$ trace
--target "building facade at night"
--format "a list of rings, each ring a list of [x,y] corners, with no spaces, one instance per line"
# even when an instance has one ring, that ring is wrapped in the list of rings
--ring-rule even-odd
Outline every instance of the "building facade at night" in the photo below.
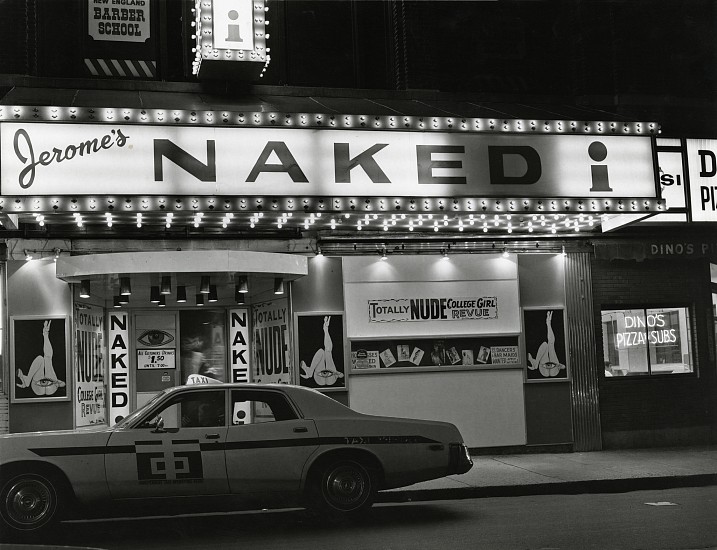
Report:
[[[551,449],[570,450],[713,443],[717,438],[717,370],[714,345],[717,292],[717,146],[713,77],[704,77],[689,98],[677,98],[668,74],[686,80],[713,61],[715,51],[672,52],[661,76],[634,74],[615,62],[621,46],[639,60],[620,22],[638,9],[631,2],[578,3],[568,10],[532,2],[316,2],[223,0],[110,2],[18,0],[4,4],[7,47],[0,57],[0,216],[4,244],[0,431],[21,432],[112,424],[165,388],[202,376],[230,382],[293,383],[317,389],[361,412],[455,422],[471,449]],[[715,21],[711,4],[697,2],[674,34],[701,31],[700,15]],[[652,104],[646,98],[650,85],[671,98]],[[457,26],[466,19],[480,21],[471,34]],[[638,92],[643,101],[605,101]],[[577,32],[584,21],[595,23],[584,37]],[[468,61],[459,48],[477,53]]]

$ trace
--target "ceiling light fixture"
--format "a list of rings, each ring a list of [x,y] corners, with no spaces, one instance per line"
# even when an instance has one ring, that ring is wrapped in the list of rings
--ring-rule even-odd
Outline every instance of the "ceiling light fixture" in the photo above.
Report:
[[[236,291],[240,293],[247,293],[249,292],[248,287],[248,280],[247,276],[240,276],[238,280],[238,282],[236,286]]]
[[[279,295],[284,294],[284,285],[283,278],[279,277],[278,277],[274,279],[274,294]]]
[[[209,294],[210,290],[210,277],[208,276],[201,276],[200,288],[199,292],[202,294]]]
[[[161,283],[160,294],[165,295],[171,294],[171,276],[162,276],[161,279]]]
[[[160,294],[159,287],[157,286],[151,286],[150,291],[150,302],[156,304],[160,303]]]
[[[83,279],[81,282],[80,288],[80,292],[79,294],[80,298],[90,298],[91,294],[90,289],[90,279]]]
[[[128,296],[131,295],[131,292],[130,277],[121,277],[120,280],[120,295],[124,296]]]
[[[179,286],[177,286],[176,301],[178,303],[186,303],[187,300],[186,287],[183,285]]]

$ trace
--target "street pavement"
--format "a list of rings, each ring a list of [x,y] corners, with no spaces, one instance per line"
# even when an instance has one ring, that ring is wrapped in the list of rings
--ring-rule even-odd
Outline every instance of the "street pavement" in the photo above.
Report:
[[[474,465],[469,472],[383,492],[378,497],[378,502],[395,502],[544,494],[570,494],[620,492],[678,487],[717,485],[717,446],[701,446],[585,452],[484,455],[472,456]]]

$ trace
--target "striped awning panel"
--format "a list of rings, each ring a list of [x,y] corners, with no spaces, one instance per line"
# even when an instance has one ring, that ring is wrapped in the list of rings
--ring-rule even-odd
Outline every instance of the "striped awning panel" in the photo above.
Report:
[[[101,77],[136,78],[145,79],[157,79],[157,74],[156,61],[152,60],[136,60],[98,59],[84,58],[86,68],[92,76]]]

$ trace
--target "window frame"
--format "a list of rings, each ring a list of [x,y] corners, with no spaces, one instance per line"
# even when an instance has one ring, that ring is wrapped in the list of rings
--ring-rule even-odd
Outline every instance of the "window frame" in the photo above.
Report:
[[[612,311],[641,310],[646,317],[647,311],[657,309],[682,308],[686,310],[686,318],[688,322],[688,338],[689,352],[692,359],[691,363],[692,371],[677,373],[653,373],[649,342],[645,349],[648,370],[647,374],[618,376],[606,376],[604,367],[600,375],[603,380],[612,382],[616,380],[647,380],[697,377],[699,368],[696,335],[696,320],[695,307],[693,303],[678,302],[656,303],[652,302],[648,303],[638,303],[600,304],[600,321],[599,330],[601,346],[600,347],[599,364],[604,365],[605,358],[604,353],[603,325],[602,318],[603,312]]]
[[[255,425],[284,422],[290,421],[299,420],[304,418],[296,405],[287,393],[271,389],[257,388],[228,388],[228,394],[227,405],[230,412],[227,423],[228,427],[235,428],[247,425]],[[234,412],[234,392],[248,394],[249,398],[245,400],[253,403],[260,402],[269,403],[266,397],[272,398],[273,397],[283,400],[287,407],[287,410],[294,414],[292,419],[274,420],[267,422],[253,422],[246,424],[234,424],[232,420]]]
[[[150,404],[146,411],[134,418],[122,428],[129,430],[144,430],[152,426],[142,426],[145,422],[150,421],[162,411],[193,395],[200,394],[204,392],[224,393],[224,424],[215,428],[226,428],[228,425],[227,410],[228,412],[228,400],[229,396],[226,388],[212,388],[205,385],[201,385],[201,389],[193,389],[189,391],[184,391],[172,392],[170,397],[166,397],[166,392],[157,392],[158,399],[154,404]],[[179,426],[180,427],[170,429],[175,430],[191,428]],[[164,396],[160,395],[164,393]]]

